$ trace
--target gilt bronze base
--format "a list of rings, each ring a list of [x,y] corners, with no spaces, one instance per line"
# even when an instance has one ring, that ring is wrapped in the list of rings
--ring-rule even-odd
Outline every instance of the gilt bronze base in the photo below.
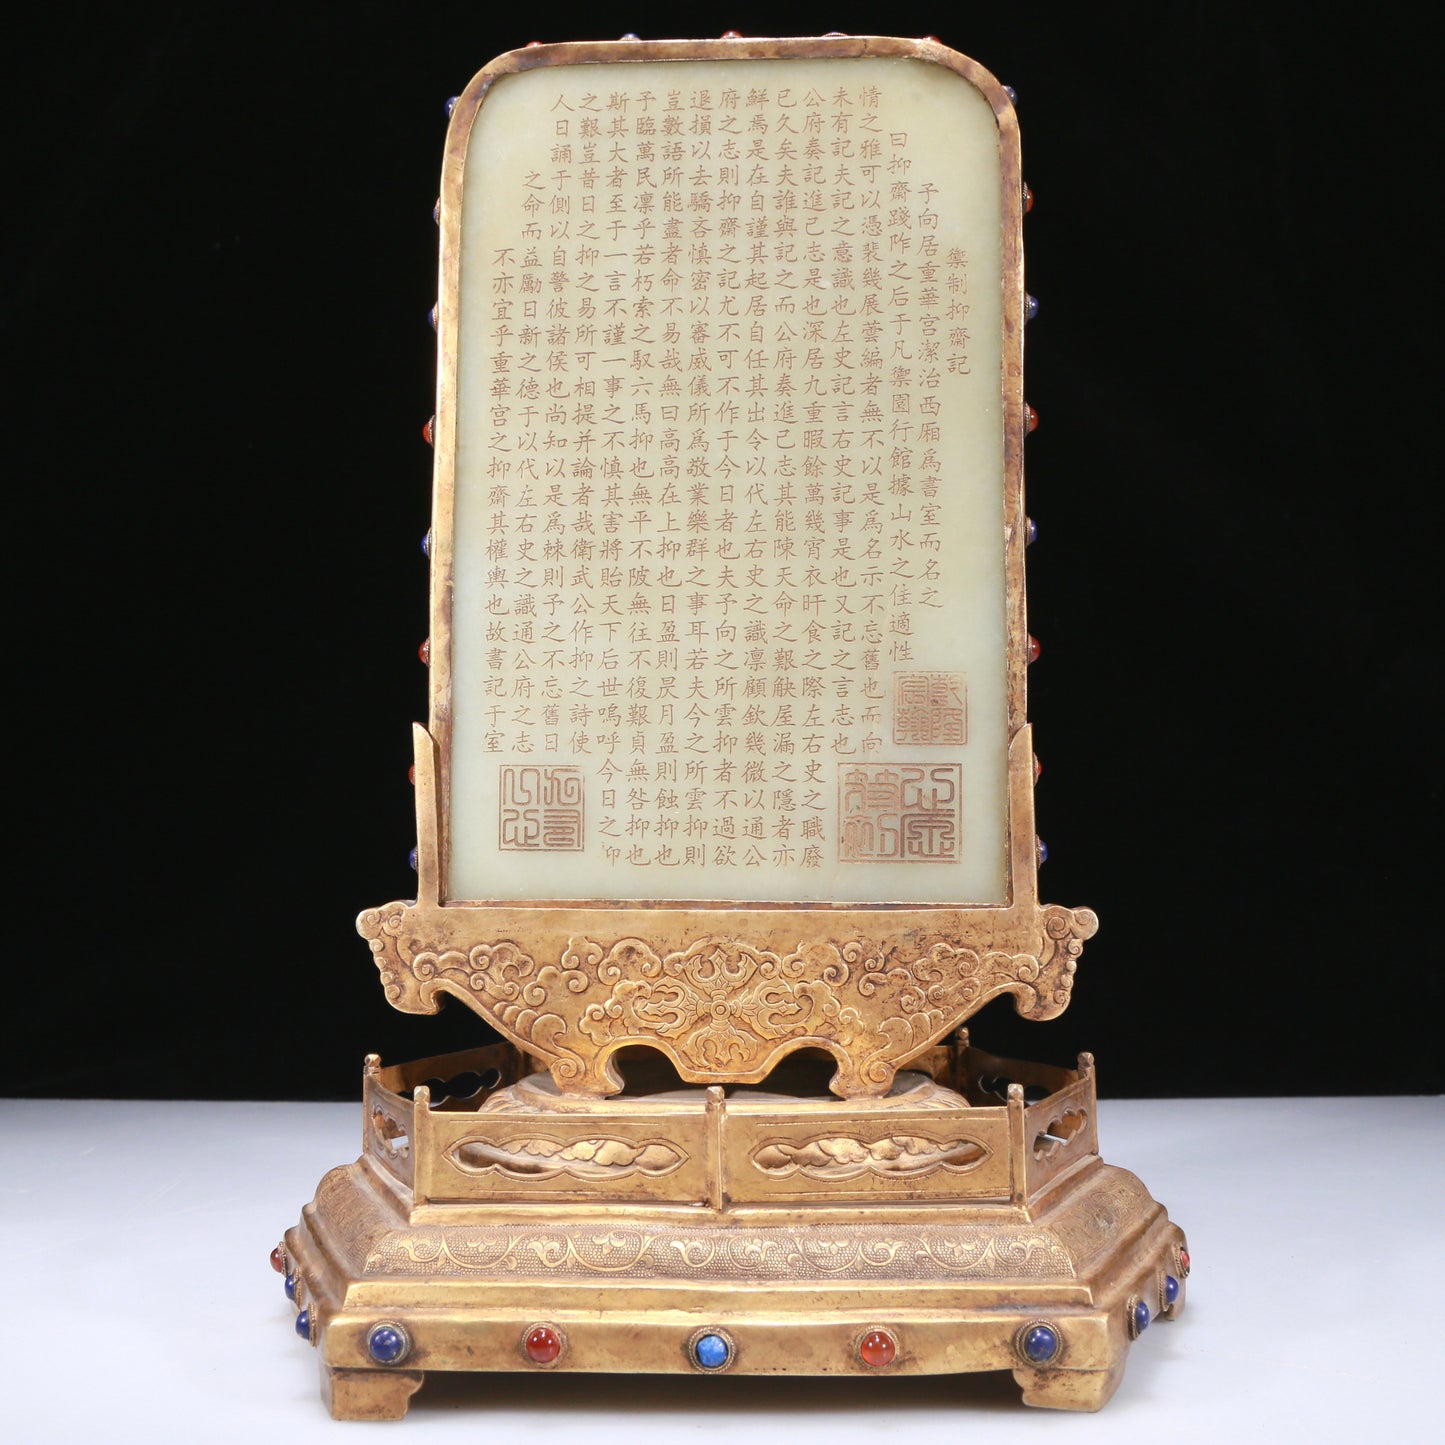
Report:
[[[1133,1175],[1098,1158],[1092,1059],[1071,1070],[998,1059],[970,1047],[963,1033],[901,1073],[886,1098],[841,1100],[820,1093],[832,1061],[794,1056],[761,1086],[701,1089],[681,1085],[653,1055],[623,1061],[629,1089],[610,1101],[566,1095],[509,1044],[388,1068],[366,1061],[364,1151],[356,1162],[329,1172],[275,1257],[297,1306],[297,1330],[317,1348],[325,1400],[336,1419],[401,1418],[428,1371],[549,1370],[711,1374],[890,1375],[1012,1370],[1029,1405],[1098,1410],[1118,1387],[1131,1342],[1155,1319],[1174,1319],[1183,1309],[1188,1258],[1181,1232]]]

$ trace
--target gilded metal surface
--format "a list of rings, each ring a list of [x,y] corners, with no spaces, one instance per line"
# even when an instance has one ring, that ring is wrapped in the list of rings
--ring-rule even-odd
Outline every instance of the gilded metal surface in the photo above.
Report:
[[[586,1279],[601,1277],[642,1280],[749,1280],[750,1286],[777,1281],[945,1280],[958,1278],[1064,1280],[1076,1277],[1068,1253],[1051,1233],[1026,1227],[998,1228],[927,1227],[904,1222],[894,1226],[854,1226],[834,1234],[811,1227],[767,1229],[727,1225],[635,1227],[467,1228],[464,1238],[445,1228],[414,1228],[402,1236],[389,1236],[367,1260],[367,1268],[428,1277],[474,1275]]]
[[[369,1060],[364,1110],[406,1124],[413,1153],[439,1178],[463,1138],[478,1160],[538,1165],[537,1184],[557,1184],[559,1149],[587,1163],[569,1178],[571,1196],[502,1187],[507,1169],[491,1165],[467,1175],[474,1192],[448,1200],[399,1185],[386,1134],[368,1127],[362,1159],[328,1174],[284,1248],[297,1277],[297,1307],[309,1309],[332,1413],[347,1419],[400,1414],[426,1370],[695,1371],[689,1344],[698,1333],[725,1333],[733,1350],[725,1368],[736,1373],[869,1373],[856,1348],[864,1332],[883,1329],[898,1345],[889,1370],[908,1374],[1013,1369],[1029,1403],[1096,1409],[1118,1383],[1134,1330],[1127,1310],[1135,1300],[1163,1301],[1166,1274],[1177,1274],[1182,1237],[1135,1177],[1098,1159],[1089,1122],[1039,1145],[1044,1126],[1070,1113],[1091,1121],[1096,1101],[1088,1056],[1076,1071],[1042,1069],[990,1057],[963,1044],[934,1052],[934,1075],[906,1074],[889,1098],[850,1101],[761,1090],[667,1089],[604,1102],[563,1095],[543,1073],[480,1092],[458,1107],[433,1109],[417,1078],[493,1068],[514,1077],[501,1048],[385,1071]],[[757,1158],[817,1163],[817,1194],[767,1196]],[[382,1320],[404,1332],[409,1349],[397,1368],[378,1365],[365,1351],[369,1332]],[[1021,1355],[1022,1331],[1042,1321],[1059,1334],[1060,1352],[1042,1368]],[[522,1342],[540,1319],[565,1343],[555,1360],[532,1362]],[[677,1187],[678,1159],[701,1153],[706,1166],[698,1199]],[[971,1188],[973,1148],[1002,1163],[983,1193]],[[778,1127],[786,1119],[817,1147],[779,1153]],[[653,1197],[635,1191],[644,1158],[659,1167],[665,1185]],[[1026,1108],[1022,1092],[1047,1080],[1058,1087]],[[971,1103],[1002,1087],[1004,1102]],[[410,1078],[415,1100],[395,1092]]]

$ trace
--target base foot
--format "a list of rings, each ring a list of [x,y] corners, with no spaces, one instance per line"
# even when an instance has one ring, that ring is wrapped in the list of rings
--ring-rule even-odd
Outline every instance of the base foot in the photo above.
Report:
[[[1127,1356],[1123,1355],[1107,1369],[1089,1370],[1017,1368],[1013,1371],[1015,1379],[1022,1389],[1024,1404],[1037,1407],[1091,1412],[1100,1410],[1114,1394],[1123,1378]]]
[[[406,1415],[411,1397],[424,1381],[423,1371],[333,1368],[323,1365],[321,1372],[321,1393],[332,1417],[338,1420],[398,1420]]]

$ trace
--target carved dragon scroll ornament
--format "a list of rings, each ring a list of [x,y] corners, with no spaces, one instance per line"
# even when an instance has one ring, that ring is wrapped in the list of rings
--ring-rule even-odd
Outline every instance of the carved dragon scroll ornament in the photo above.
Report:
[[[1093,912],[1050,906],[1038,910],[1039,937],[1030,951],[987,950],[939,940],[914,951],[862,937],[801,943],[784,954],[716,936],[702,937],[681,950],[661,953],[640,937],[624,937],[607,944],[574,935],[555,958],[537,958],[507,938],[454,949],[427,940],[426,909],[398,902],[361,914],[357,928],[369,940],[388,1000],[408,1012],[435,1013],[442,993],[459,997],[521,1048],[547,1061],[558,1086],[566,1092],[608,1096],[623,1086],[611,1057],[624,1045],[645,1044],[664,1052],[684,1078],[694,1083],[757,1082],[786,1054],[805,1046],[826,1049],[839,1065],[829,1086],[843,1098],[886,1094],[897,1070],[993,997],[1010,991],[1020,1014],[1036,1020],[1056,1016],[1068,1002],[1078,955],[1098,924]]]

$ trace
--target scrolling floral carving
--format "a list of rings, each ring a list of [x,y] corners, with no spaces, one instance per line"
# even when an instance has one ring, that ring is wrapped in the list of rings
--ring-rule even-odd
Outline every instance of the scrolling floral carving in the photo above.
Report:
[[[803,942],[780,952],[713,935],[664,953],[637,936],[605,943],[573,935],[549,958],[540,958],[511,940],[449,945],[446,915],[470,912],[395,902],[362,914],[357,929],[369,940],[388,1000],[408,1012],[435,1013],[443,993],[459,997],[523,1049],[547,1061],[559,1088],[570,1093],[608,1095],[623,1087],[611,1057],[623,1046],[650,1045],[667,1055],[683,1078],[699,1083],[757,1082],[787,1053],[806,1046],[828,1050],[839,1065],[829,1087],[844,1098],[886,1094],[897,1070],[998,993],[1012,992],[1019,1012],[1030,1018],[1052,1017],[1068,1002],[1078,955],[1098,924],[1092,912],[1051,906],[1038,910],[1035,939],[1027,949],[976,947],[943,940],[910,947],[904,941],[858,938]]]
[[[736,1229],[715,1226],[605,1229],[476,1227],[461,1232],[425,1227],[388,1234],[370,1251],[367,1268],[390,1274],[549,1276],[685,1279],[738,1278],[783,1281],[982,1278],[1071,1279],[1076,1273],[1067,1251],[1050,1230],[1023,1226],[1007,1229],[850,1225],[837,1231],[778,1228]]]

